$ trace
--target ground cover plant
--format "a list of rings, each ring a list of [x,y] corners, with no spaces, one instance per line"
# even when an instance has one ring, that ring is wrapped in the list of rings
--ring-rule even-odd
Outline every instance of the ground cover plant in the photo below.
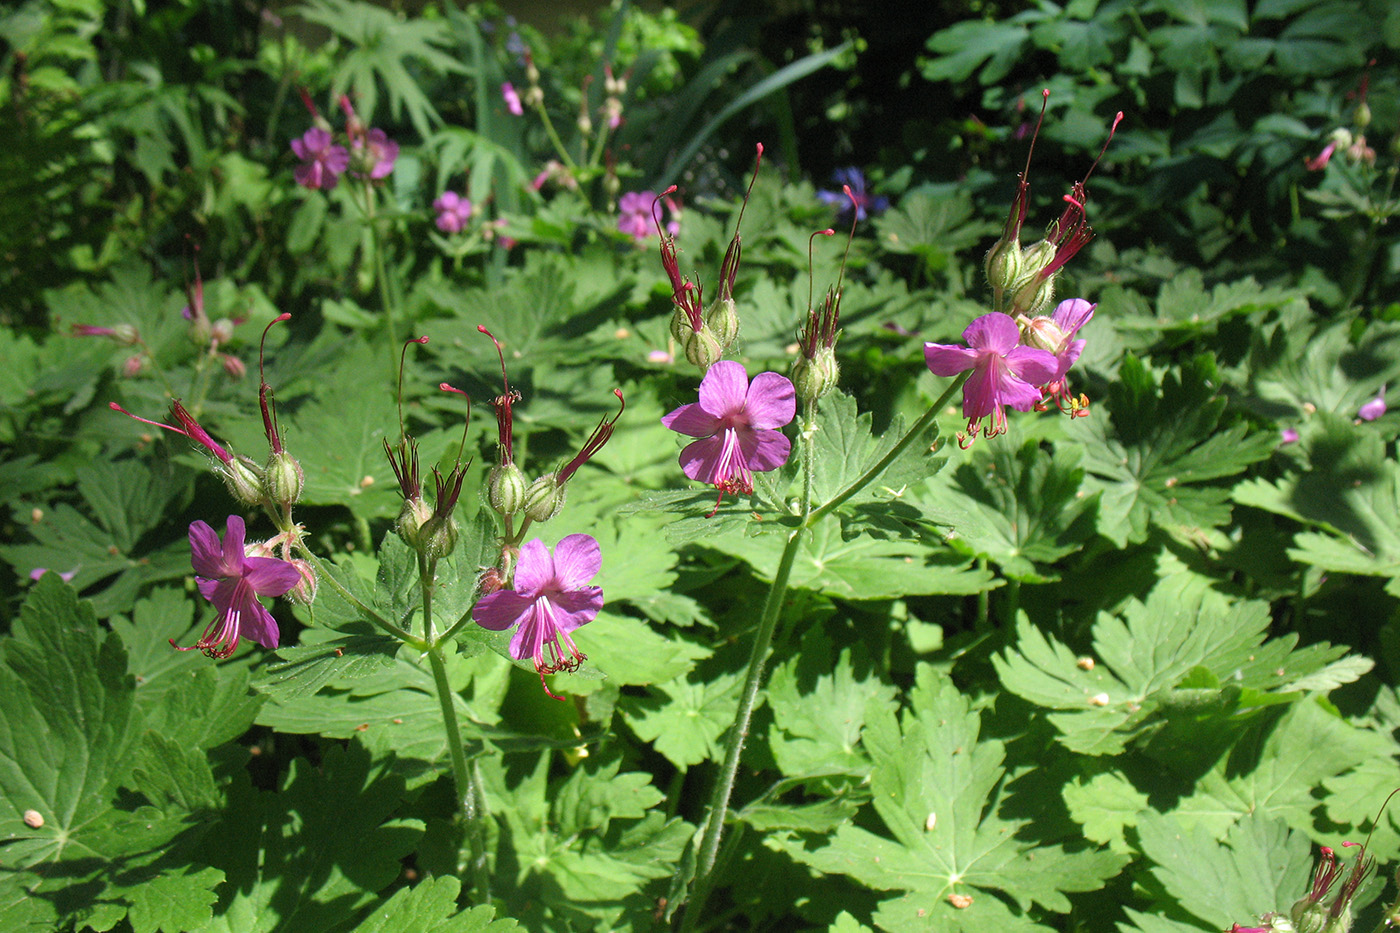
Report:
[[[1230,4],[1038,4],[954,17],[910,50],[901,82],[936,104],[867,136],[858,121],[889,118],[888,101],[861,97],[864,56],[895,41],[815,19],[803,49],[772,52],[763,11],[719,3],[703,22],[620,4],[548,34],[492,8],[430,5],[412,16],[358,0],[314,0],[293,7],[32,0],[1,15],[1,270],[0,929],[97,931],[854,930],[1259,930],[1340,933],[1400,923],[1397,698],[1400,474],[1392,386],[1399,384],[1400,13],[1336,0]],[[833,114],[849,118],[834,177],[803,165]]]

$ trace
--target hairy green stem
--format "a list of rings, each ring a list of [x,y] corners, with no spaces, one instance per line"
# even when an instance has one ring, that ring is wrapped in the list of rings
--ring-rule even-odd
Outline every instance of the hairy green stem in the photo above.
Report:
[[[744,742],[747,736],[765,669],[765,664],[802,536],[820,519],[848,500],[872,481],[929,427],[967,377],[965,373],[956,378],[932,406],[892,447],[879,461],[826,504],[810,512],[809,493],[803,492],[801,522],[789,535],[762,610],[736,715],[727,737],[725,758],[709,804],[708,815],[699,845],[691,896],[684,912],[682,931],[694,931],[703,913],[713,881],[713,874]],[[811,432],[816,428],[814,415],[808,414],[803,425],[804,488],[810,490]]]
[[[297,548],[316,570],[319,579],[328,582],[334,590],[359,610],[366,619],[393,637],[419,650],[428,650],[429,644],[385,618],[358,598],[338,581],[326,568],[325,562],[309,550],[304,543],[298,540]]]
[[[432,647],[426,652],[431,668],[444,726],[459,810],[470,845],[473,876],[477,875],[484,868],[484,851],[481,844],[482,836],[476,825],[481,816],[476,774],[466,757],[455,705],[455,694],[449,683],[442,647]]]
[[[781,610],[782,602],[802,535],[806,528],[805,524],[791,531],[764,605],[758,631],[755,637],[747,674],[734,722],[729,731],[725,760],[710,801],[708,818],[700,844],[694,893],[684,915],[683,931],[693,930],[708,897],[713,871],[742,750],[758,695],[768,650]]]

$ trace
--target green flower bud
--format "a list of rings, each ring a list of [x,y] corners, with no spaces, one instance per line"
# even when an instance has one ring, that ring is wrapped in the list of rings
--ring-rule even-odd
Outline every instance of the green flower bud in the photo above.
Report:
[[[424,554],[430,561],[444,558],[454,550],[458,537],[458,528],[454,517],[450,515],[440,518],[434,517],[421,528],[419,546]]]
[[[1016,281],[1020,278],[1023,262],[1021,249],[1017,240],[1002,239],[997,242],[988,253],[985,260],[985,269],[988,282],[993,289],[1008,290],[1013,288]]]
[[[793,364],[792,379],[797,396],[809,406],[832,391],[837,384],[839,376],[839,365],[832,347],[818,346],[813,357],[809,359],[800,355]]]
[[[524,513],[535,522],[545,522],[555,517],[562,508],[566,498],[566,487],[558,482],[556,475],[551,473],[540,477],[531,483],[525,494]]]
[[[707,371],[713,364],[721,359],[724,349],[707,324],[698,333],[686,328],[684,336],[681,340],[687,360],[702,371]]]
[[[259,505],[265,501],[262,471],[255,462],[243,456],[233,455],[227,463],[218,465],[217,469],[231,495],[239,502],[246,505]]]
[[[1043,239],[1022,250],[1020,274],[1012,286],[1013,290],[1021,290],[1031,279],[1039,277],[1040,272],[1046,268],[1055,257],[1057,247],[1048,239]]]
[[[1024,279],[1012,296],[1012,315],[1034,316],[1048,309],[1053,299],[1055,274],[1043,278],[1038,274]]]
[[[1367,102],[1363,100],[1358,105],[1355,112],[1353,121],[1356,126],[1364,131],[1370,124],[1372,119],[1372,112]]]
[[[512,462],[493,467],[488,476],[487,485],[487,501],[493,509],[505,517],[520,512],[524,502],[526,490],[526,478],[520,468]]]
[[[294,566],[301,577],[300,581],[285,595],[292,601],[304,606],[311,606],[314,602],[318,589],[318,579],[314,567],[306,561],[298,559],[293,559],[288,562]]]
[[[272,452],[264,471],[264,487],[269,500],[285,508],[297,504],[304,489],[304,473],[297,460],[284,450]]]
[[[420,498],[405,499],[395,525],[396,530],[405,543],[415,549],[419,546],[423,528],[433,516],[433,509]]]
[[[706,323],[713,332],[722,349],[727,349],[734,343],[739,331],[740,323],[734,300],[721,298],[712,303],[705,317]]]

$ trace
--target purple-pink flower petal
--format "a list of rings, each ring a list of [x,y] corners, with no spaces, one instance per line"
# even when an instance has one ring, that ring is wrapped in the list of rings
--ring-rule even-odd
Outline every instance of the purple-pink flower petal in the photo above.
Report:
[[[691,437],[709,437],[718,431],[721,426],[718,418],[704,409],[698,401],[681,406],[664,416],[661,421],[665,427]]]
[[[794,387],[789,379],[773,371],[756,374],[748,388],[746,406],[750,426],[756,429],[771,429],[783,426],[791,422],[796,412]]]

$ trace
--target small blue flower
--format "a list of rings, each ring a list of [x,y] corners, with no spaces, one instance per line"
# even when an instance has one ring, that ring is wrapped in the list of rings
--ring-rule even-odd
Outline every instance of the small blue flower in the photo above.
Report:
[[[841,207],[840,220],[850,221],[853,201],[856,219],[862,221],[866,220],[870,213],[880,213],[889,208],[889,200],[885,197],[872,195],[867,190],[867,181],[861,169],[852,166],[833,171],[832,179],[837,187],[836,191],[824,190],[817,191],[817,195],[823,202]],[[849,199],[842,189],[842,185],[849,187],[851,196]]]

